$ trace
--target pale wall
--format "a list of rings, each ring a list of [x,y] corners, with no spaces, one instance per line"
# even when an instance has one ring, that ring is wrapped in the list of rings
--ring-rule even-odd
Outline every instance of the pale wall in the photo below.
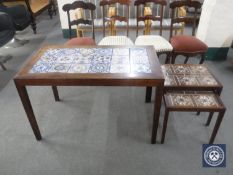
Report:
[[[210,47],[228,47],[230,46],[233,39],[233,0],[205,0],[203,5],[202,12],[199,25],[196,36],[203,41]]]

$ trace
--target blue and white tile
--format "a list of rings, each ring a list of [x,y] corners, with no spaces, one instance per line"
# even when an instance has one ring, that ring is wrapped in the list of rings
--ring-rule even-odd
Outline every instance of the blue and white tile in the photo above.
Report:
[[[93,58],[93,57],[94,56],[90,55],[84,57],[80,55],[78,56],[73,59],[73,63],[76,64],[90,64]]]
[[[43,54],[38,61],[39,64],[40,62],[47,63],[53,63],[58,59],[52,55],[50,56]]]
[[[58,50],[56,54],[58,55],[56,56],[61,56],[74,55],[78,54],[80,52],[79,49],[73,48],[61,48],[60,50],[59,48],[59,52]]]
[[[80,54],[84,57],[90,55],[94,55],[97,49],[93,48],[94,49],[90,48],[80,48],[78,52],[78,54]]]
[[[111,66],[110,73],[130,73],[130,65],[128,64],[129,65],[125,64],[112,64]]]
[[[131,64],[145,64],[149,65],[149,61],[147,56],[145,55],[146,56],[134,55],[136,56],[131,56],[130,58]]]
[[[29,72],[30,73],[44,73],[48,72],[52,65],[50,63],[46,63],[40,62],[42,63],[35,64]]]
[[[58,58],[55,62],[56,63],[60,64],[59,63],[67,64],[71,64],[73,61],[75,57],[70,55],[66,55],[68,56],[62,56]]]
[[[115,56],[112,56],[112,59],[111,64],[129,64],[130,63],[129,58],[128,56],[120,55],[121,56],[117,55],[113,55]]]
[[[92,64],[97,64],[95,63],[101,64],[99,63],[104,64],[110,64],[111,62],[111,56],[99,55],[95,55],[92,59],[92,61],[91,59]]]
[[[71,64],[70,70],[69,68],[68,73],[88,73],[88,72],[90,65],[91,64],[73,64],[72,66]]]
[[[134,73],[151,73],[151,70],[149,65],[145,64],[131,64],[131,72]]]
[[[109,73],[110,69],[110,64],[92,64],[89,69],[89,73]]]
[[[129,54],[129,49],[127,48],[114,48],[113,51],[113,55],[121,55],[128,56]]]
[[[71,64],[56,64],[52,65],[52,66],[49,70],[48,72],[64,72],[62,73],[68,72],[69,68],[70,68]]]
[[[112,54],[112,49],[110,48],[99,48],[95,50],[95,55],[100,55],[111,56]]]
[[[147,56],[147,52],[145,48],[131,48],[130,51],[130,55],[134,57],[135,56]]]

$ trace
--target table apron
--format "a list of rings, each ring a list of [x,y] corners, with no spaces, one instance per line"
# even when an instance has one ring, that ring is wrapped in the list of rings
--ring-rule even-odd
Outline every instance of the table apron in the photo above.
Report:
[[[116,79],[112,80],[69,80],[45,80],[28,80],[20,79],[16,79],[14,80],[17,85],[24,86],[145,86],[143,87],[148,86],[154,87],[155,86],[160,86],[164,84],[164,80],[133,80],[135,79],[119,80]]]

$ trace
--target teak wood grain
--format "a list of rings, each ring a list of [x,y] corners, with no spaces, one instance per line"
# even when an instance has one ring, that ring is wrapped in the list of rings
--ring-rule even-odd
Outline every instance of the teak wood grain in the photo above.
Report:
[[[27,116],[37,140],[41,140],[41,136],[29,98],[26,90],[26,86],[52,86],[54,95],[56,101],[59,101],[58,90],[57,92],[56,86],[142,86],[146,87],[148,86],[157,87],[156,92],[154,108],[154,113],[152,130],[151,143],[155,143],[156,141],[157,132],[159,120],[161,104],[163,92],[164,81],[164,77],[155,51],[152,46],[142,47],[136,46],[132,47],[120,46],[78,46],[78,48],[142,48],[146,48],[151,69],[151,73],[29,73],[34,64],[38,61],[45,51],[52,48],[77,48],[74,46],[54,45],[52,46],[46,46],[41,48],[23,67],[15,77],[14,80],[16,86]]]

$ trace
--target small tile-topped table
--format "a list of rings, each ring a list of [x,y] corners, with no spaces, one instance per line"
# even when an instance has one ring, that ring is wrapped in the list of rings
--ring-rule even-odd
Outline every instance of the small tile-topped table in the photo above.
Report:
[[[164,87],[166,91],[173,90],[171,91],[181,90],[188,91],[186,90],[201,91],[213,91],[218,94],[220,95],[221,92],[223,87],[222,85],[209,70],[204,64],[167,64],[161,66],[165,79]]]
[[[57,86],[142,86],[157,87],[155,100],[151,142],[155,144],[156,138],[163,92],[164,78],[156,53],[153,47],[138,47],[94,46],[77,47],[61,46],[47,46],[40,49],[38,53],[31,58],[14,79],[17,89],[25,110],[33,131],[37,140],[41,140],[41,136],[28,95],[26,88],[26,86],[52,86],[54,96],[56,101],[60,101],[56,85]]]

